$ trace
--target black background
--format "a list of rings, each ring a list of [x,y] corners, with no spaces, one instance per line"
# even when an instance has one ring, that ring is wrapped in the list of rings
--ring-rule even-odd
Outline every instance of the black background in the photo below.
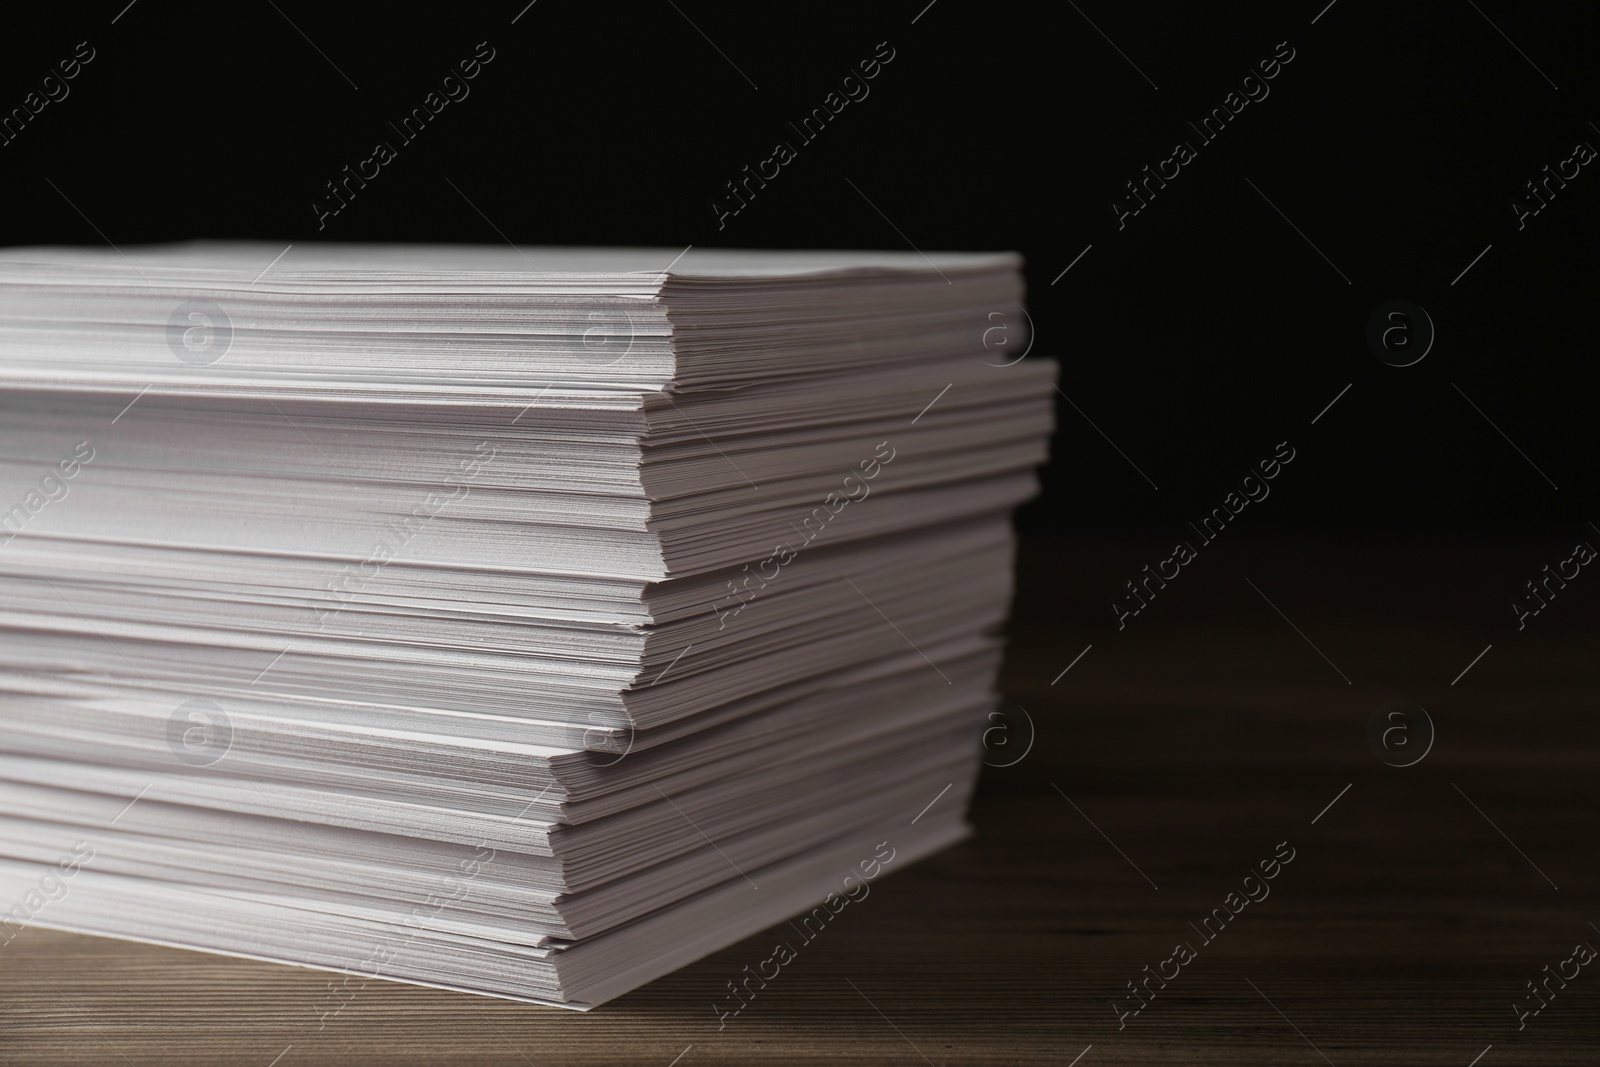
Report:
[[[254,2],[228,7],[118,1],[54,6],[12,26],[3,43],[0,110],[15,106],[85,39],[97,55],[0,155],[8,243],[128,244],[195,237],[375,241],[1021,250],[1026,255],[1036,354],[1060,358],[1065,395],[1046,494],[1022,513],[1025,533],[1168,533],[1208,510],[1280,440],[1297,448],[1297,466],[1248,517],[1254,532],[1530,535],[1566,546],[1595,518],[1592,401],[1596,386],[1592,254],[1600,181],[1589,166],[1520,231],[1511,204],[1523,184],[1584,140],[1599,147],[1589,31],[1572,8],[1346,0],[1267,5],[1046,5],[962,2],[756,6],[698,2],[581,5],[565,0],[423,7]],[[320,232],[312,204],[346,164],[353,165],[483,40],[496,51],[464,100],[451,105]],[[1111,203],[1146,164],[1153,165],[1282,41],[1296,56],[1226,130],[1120,231]],[[711,204],[746,164],[754,165],[884,40],[896,53],[869,88],[721,230]],[[1380,363],[1363,339],[1369,313],[1393,298],[1425,306],[1438,331],[1428,358],[1406,369]],[[1313,427],[1313,419],[1348,383],[1353,388]]]

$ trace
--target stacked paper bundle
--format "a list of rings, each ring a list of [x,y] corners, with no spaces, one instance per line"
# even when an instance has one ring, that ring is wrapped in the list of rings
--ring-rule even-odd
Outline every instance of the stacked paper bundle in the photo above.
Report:
[[[821,922],[879,876],[958,839],[976,775],[1011,583],[1010,509],[1032,493],[1051,425],[1053,364],[997,355],[996,326],[1022,350],[1019,262],[1011,255],[689,252],[667,270],[672,251],[296,246],[206,244],[144,250],[17,249],[0,255],[0,920],[0,942],[32,923],[344,971],[322,1013],[333,1013],[370,976],[587,1008],[800,912]]]

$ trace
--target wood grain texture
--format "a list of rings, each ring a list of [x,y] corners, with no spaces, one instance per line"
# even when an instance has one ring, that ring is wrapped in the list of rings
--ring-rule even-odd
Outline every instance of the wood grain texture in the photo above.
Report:
[[[587,1015],[370,981],[339,1016],[317,1026],[327,974],[31,929],[0,950],[0,1064],[538,1064],[1049,1064],[1338,1065],[1594,1064],[1600,1054],[1600,967],[1588,967],[1520,1030],[1513,1005],[1580,940],[1600,945],[1596,866],[1600,813],[1595,756],[1600,744],[1593,610],[1600,588],[1573,590],[1568,611],[1518,633],[1504,604],[1542,548],[1243,543],[1214,549],[1120,632],[1104,604],[1150,555],[1145,545],[1048,544],[1027,551],[1006,689],[1036,725],[1035,747],[1015,766],[986,769],[971,841],[875,883],[869,897],[846,910],[737,1016],[720,1028],[712,1001],[729,1002],[724,984],[769,955],[782,928],[741,943]],[[1400,697],[1427,707],[1439,732],[1432,751],[1414,767],[1386,767],[1367,746],[1366,723],[1375,706]],[[1250,904],[1208,944],[1191,929],[1283,841],[1296,851],[1263,900]],[[1125,986],[1168,957],[1178,941],[1196,946],[1196,958],[1121,1028],[1112,1001],[1134,1006]],[[1489,644],[1495,647],[1454,686],[1456,673]]]

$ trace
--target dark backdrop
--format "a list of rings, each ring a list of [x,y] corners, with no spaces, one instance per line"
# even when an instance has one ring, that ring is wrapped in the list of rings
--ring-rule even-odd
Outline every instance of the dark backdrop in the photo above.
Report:
[[[131,243],[198,237],[777,247],[1016,248],[1026,254],[1037,353],[1061,358],[1065,396],[1046,495],[1023,513],[1026,531],[1166,532],[1212,507],[1281,440],[1297,449],[1296,469],[1250,519],[1255,530],[1576,534],[1595,513],[1593,236],[1600,206],[1600,177],[1587,165],[1520,226],[1513,202],[1583,141],[1600,148],[1590,30],[1572,6],[1312,0],[1265,5],[935,3],[726,5],[687,0],[596,5],[550,0],[408,8],[259,0],[224,6],[114,1],[55,6],[12,23],[0,46],[0,113],[20,105],[85,40],[94,58],[0,150],[6,243]],[[321,230],[311,203],[379,140],[485,40],[495,58]],[[1381,363],[1364,336],[1373,309],[1398,298],[1425,308],[1438,334],[1425,360],[1403,369]],[[894,57],[811,144],[790,130],[883,41]],[[721,229],[712,201],[782,139],[798,156]],[[1191,129],[1265,59],[1294,54],[1210,144]],[[1120,221],[1112,204],[1184,140],[1198,151],[1141,211]]]

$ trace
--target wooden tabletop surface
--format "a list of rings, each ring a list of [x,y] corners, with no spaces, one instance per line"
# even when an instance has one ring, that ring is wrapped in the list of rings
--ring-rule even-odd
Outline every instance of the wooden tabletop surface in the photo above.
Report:
[[[989,1064],[1559,1065],[1600,1063],[1600,967],[1575,963],[1575,945],[1600,946],[1595,847],[1600,840],[1595,602],[1583,578],[1520,631],[1506,603],[1523,581],[1567,554],[1546,543],[1456,546],[1327,541],[1218,543],[1119,631],[1107,602],[1161,546],[1102,542],[1033,543],[1027,549],[1005,688],[1033,725],[1033,745],[1017,763],[985,769],[971,840],[878,883],[723,1027],[712,1007],[744,965],[767,957],[776,934],[761,934],[586,1015],[375,981],[318,1029],[328,976],[308,970],[31,929],[0,949],[0,1064],[538,1064]],[[1367,737],[1374,711],[1397,699],[1426,708],[1435,740],[1413,712],[1376,748]],[[1014,715],[989,759],[1006,763],[1027,748],[1024,715]]]

